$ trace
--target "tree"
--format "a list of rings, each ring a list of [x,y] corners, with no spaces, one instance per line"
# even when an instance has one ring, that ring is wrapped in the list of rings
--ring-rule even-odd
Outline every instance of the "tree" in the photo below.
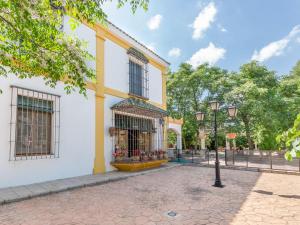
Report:
[[[193,142],[193,137],[195,134],[195,123],[190,123],[192,117],[190,105],[191,105],[191,91],[188,85],[190,76],[193,72],[191,65],[185,64],[181,64],[177,72],[173,73],[169,73],[167,83],[167,104],[168,112],[171,117],[179,119],[179,118],[183,118],[185,122],[182,128],[183,147],[185,148]]]
[[[64,14],[68,14],[72,18],[71,25],[75,30],[77,24],[74,20],[83,20],[92,24],[96,22],[105,24],[106,16],[102,9],[102,5],[108,0],[25,0],[0,0],[0,76],[9,76],[13,74],[20,78],[28,78],[43,75],[47,85],[54,87],[58,81],[63,81],[65,85],[65,89],[68,93],[76,88],[79,88],[79,92],[85,94],[85,78],[93,80],[95,77],[95,72],[86,65],[87,60],[91,60],[92,56],[88,53],[84,47],[84,43],[78,39],[67,36],[61,29]],[[121,7],[125,4],[129,3],[133,12],[135,12],[139,6],[147,10],[148,0],[118,0],[118,6]]]
[[[249,149],[254,149],[254,141],[260,144],[260,147],[264,149],[274,149],[276,146],[275,138],[282,129],[279,123],[281,114],[280,113],[283,108],[284,103],[279,95],[278,90],[279,83],[277,79],[274,71],[270,71],[265,66],[261,65],[257,62],[255,61],[242,65],[240,69],[240,72],[232,76],[233,81],[232,90],[224,95],[228,102],[234,102],[238,107],[238,119],[240,120],[247,139]]]
[[[299,113],[294,123],[293,127],[284,132],[280,135],[277,136],[277,142],[281,145],[281,149],[283,149],[287,150],[286,155],[285,153],[285,158],[290,161],[294,158],[300,158],[300,115]]]
[[[239,72],[229,72],[217,67],[212,67],[205,64],[193,69],[189,64],[182,64],[177,72],[171,73],[168,80],[168,111],[171,116],[177,118],[184,117],[183,134],[183,143],[185,147],[197,144],[198,124],[195,117],[196,111],[202,111],[206,113],[206,122],[211,117],[211,113],[208,109],[210,99],[215,98],[220,102],[237,105],[238,111],[234,126],[229,126],[227,122],[227,116],[224,109],[218,115],[218,121],[221,126],[225,121],[226,126],[219,132],[224,136],[226,132],[236,132],[240,138],[241,145],[245,146],[245,140],[247,141],[247,145],[250,149],[254,149],[254,142],[257,143],[260,149],[269,150],[274,150],[278,148],[276,140],[276,136],[292,125],[292,118],[296,115],[297,109],[297,102],[299,102],[299,95],[295,94],[294,90],[290,93],[290,87],[284,84],[283,79],[279,79],[275,72],[262,65],[254,61],[249,63],[242,65]],[[290,95],[294,95],[294,99],[291,99]],[[285,80],[291,79],[291,77],[286,77]],[[220,138],[219,144],[222,138]]]
[[[300,61],[298,61],[292,70],[289,75],[284,77],[281,82],[281,91],[285,99],[287,99],[288,103],[289,116],[293,117],[291,118],[297,117],[292,126],[290,125],[291,128],[285,131],[281,134],[277,136],[277,141],[280,145],[281,149],[287,150],[286,155],[285,153],[285,158],[290,161],[294,158],[300,158],[300,114],[296,115],[299,111],[300,89]]]
[[[199,127],[195,117],[195,112],[208,108],[208,102],[211,95],[223,96],[221,93],[225,92],[226,86],[221,86],[227,78],[227,71],[221,69],[217,67],[211,67],[207,64],[203,64],[194,70],[191,65],[184,63],[180,65],[180,66],[177,72],[171,73],[169,75],[167,84],[168,108],[169,115],[174,118],[184,118],[184,123],[182,129],[183,144],[184,148],[197,145],[197,139]]]

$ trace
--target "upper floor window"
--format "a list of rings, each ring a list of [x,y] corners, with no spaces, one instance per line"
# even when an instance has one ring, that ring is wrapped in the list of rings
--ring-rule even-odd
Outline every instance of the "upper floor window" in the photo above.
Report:
[[[132,95],[148,99],[149,97],[149,88],[148,67],[148,60],[143,54],[132,48],[131,47],[128,51],[129,57],[129,93]]]

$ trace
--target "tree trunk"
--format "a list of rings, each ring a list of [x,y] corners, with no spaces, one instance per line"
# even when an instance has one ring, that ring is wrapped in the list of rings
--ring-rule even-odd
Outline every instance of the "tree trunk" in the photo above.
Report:
[[[253,141],[251,137],[250,125],[248,117],[244,115],[242,115],[242,118],[243,122],[245,125],[246,136],[250,152],[251,151],[255,150],[254,149],[254,145]]]

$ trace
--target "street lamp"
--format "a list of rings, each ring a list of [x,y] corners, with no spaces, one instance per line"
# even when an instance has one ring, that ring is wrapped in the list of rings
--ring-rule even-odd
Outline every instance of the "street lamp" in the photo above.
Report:
[[[237,113],[237,107],[235,106],[230,106],[227,108],[229,117],[234,118],[236,117]]]
[[[218,112],[220,108],[220,104],[218,101],[214,100],[209,102],[210,104],[210,106],[214,114],[214,146],[216,154],[215,161],[215,182],[213,186],[218,187],[223,187],[221,180],[220,173],[220,167],[218,151],[217,134],[217,112]],[[236,116],[237,112],[237,108],[234,106],[229,106],[227,109],[227,110],[229,117],[233,118]],[[197,112],[196,115],[198,121],[203,121],[204,119],[204,113],[200,112]]]
[[[219,106],[220,106],[219,102],[218,102],[215,100],[209,102],[212,110],[214,111],[218,111],[219,110]]]
[[[219,103],[215,100],[214,100],[210,102],[210,104],[211,108],[214,113],[214,145],[216,157],[215,158],[215,182],[214,186],[217,187],[223,187],[222,182],[221,184],[220,172],[219,157],[218,152],[217,135],[217,112],[219,109]]]
[[[197,121],[203,121],[204,119],[205,113],[201,112],[197,112],[196,115]]]

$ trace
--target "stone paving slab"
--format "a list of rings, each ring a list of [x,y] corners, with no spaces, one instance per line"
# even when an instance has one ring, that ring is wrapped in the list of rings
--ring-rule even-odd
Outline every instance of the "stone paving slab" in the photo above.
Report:
[[[212,186],[215,176],[215,169],[207,167],[181,166],[176,168],[150,171],[143,176],[135,176],[122,179],[115,182],[108,182],[104,185],[98,185],[64,192],[0,206],[0,225],[7,225],[143,225],[266,225],[270,224],[287,225],[300,225],[300,177],[293,175],[265,173],[241,170],[221,169],[221,175],[224,188],[216,188]],[[106,180],[110,177],[118,177],[118,173],[102,175]],[[95,180],[94,176],[88,178],[88,180]],[[80,178],[72,178],[72,182]],[[124,177],[129,176],[125,173]]]
[[[101,185],[83,188],[59,193],[10,204],[0,205],[0,225],[108,225],[205,225],[229,225],[251,192],[257,181],[262,174],[257,172],[234,170],[221,170],[222,181],[226,186],[220,189],[212,186],[215,172],[213,168],[181,166],[141,176],[137,176]]]
[[[157,172],[161,170],[169,169],[181,165],[174,163],[169,163],[158,168],[144,171],[134,172],[120,172],[116,171],[103,174],[92,175],[88,175],[63,179],[62,179],[27,185],[13,187],[3,188],[0,189],[0,205],[19,201],[49,194],[61,192],[84,187],[97,185],[104,184],[110,182],[117,181],[131,177],[152,173]]]

